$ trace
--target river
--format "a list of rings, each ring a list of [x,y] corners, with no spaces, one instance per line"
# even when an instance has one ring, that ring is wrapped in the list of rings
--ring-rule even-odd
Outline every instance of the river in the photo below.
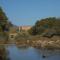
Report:
[[[14,45],[12,46],[7,46],[7,49],[9,53],[8,56],[10,59],[11,60],[60,60],[60,51],[58,50],[55,51],[55,50],[50,51],[52,50],[44,50],[38,49],[31,47],[18,47]]]

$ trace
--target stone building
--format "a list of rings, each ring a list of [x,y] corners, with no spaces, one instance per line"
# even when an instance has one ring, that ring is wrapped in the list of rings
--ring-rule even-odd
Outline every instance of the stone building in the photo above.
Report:
[[[26,31],[30,29],[32,27],[30,26],[19,26],[19,31]]]

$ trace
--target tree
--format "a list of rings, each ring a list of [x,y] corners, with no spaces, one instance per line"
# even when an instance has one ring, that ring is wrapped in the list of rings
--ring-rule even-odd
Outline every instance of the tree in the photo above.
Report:
[[[33,35],[39,35],[46,32],[47,30],[51,31],[48,29],[51,29],[55,31],[55,29],[57,33],[60,33],[60,17],[59,19],[54,17],[51,17],[43,19],[37,21],[33,27],[29,30],[29,33]]]
[[[2,8],[0,6],[0,21],[1,23],[5,23],[9,20],[8,19]]]
[[[8,19],[6,15],[2,9],[2,7],[0,7],[0,29],[1,27],[3,32],[6,26],[9,26],[7,25],[8,23]]]

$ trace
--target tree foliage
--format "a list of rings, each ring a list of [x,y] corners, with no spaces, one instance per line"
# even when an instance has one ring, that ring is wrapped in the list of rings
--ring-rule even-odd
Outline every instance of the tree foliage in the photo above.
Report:
[[[50,17],[51,18],[47,18],[39,20],[38,20],[35,24],[29,31],[30,34],[35,35],[39,35],[45,32],[49,29],[57,30],[55,31],[60,33],[60,18]]]
[[[9,22],[7,17],[5,13],[1,7],[0,8],[0,32],[3,31],[5,30],[3,29],[8,29],[9,27],[9,23],[11,26],[11,23]]]
[[[8,19],[6,15],[0,6],[0,23],[3,25],[7,23]]]

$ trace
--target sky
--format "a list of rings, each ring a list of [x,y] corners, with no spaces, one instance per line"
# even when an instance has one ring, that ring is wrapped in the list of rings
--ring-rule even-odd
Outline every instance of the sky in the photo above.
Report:
[[[36,21],[44,18],[51,17],[60,17],[60,0],[0,0],[0,5],[6,14],[9,19],[9,21],[10,21],[15,25],[19,26],[26,25],[31,25],[31,26],[35,24]]]

